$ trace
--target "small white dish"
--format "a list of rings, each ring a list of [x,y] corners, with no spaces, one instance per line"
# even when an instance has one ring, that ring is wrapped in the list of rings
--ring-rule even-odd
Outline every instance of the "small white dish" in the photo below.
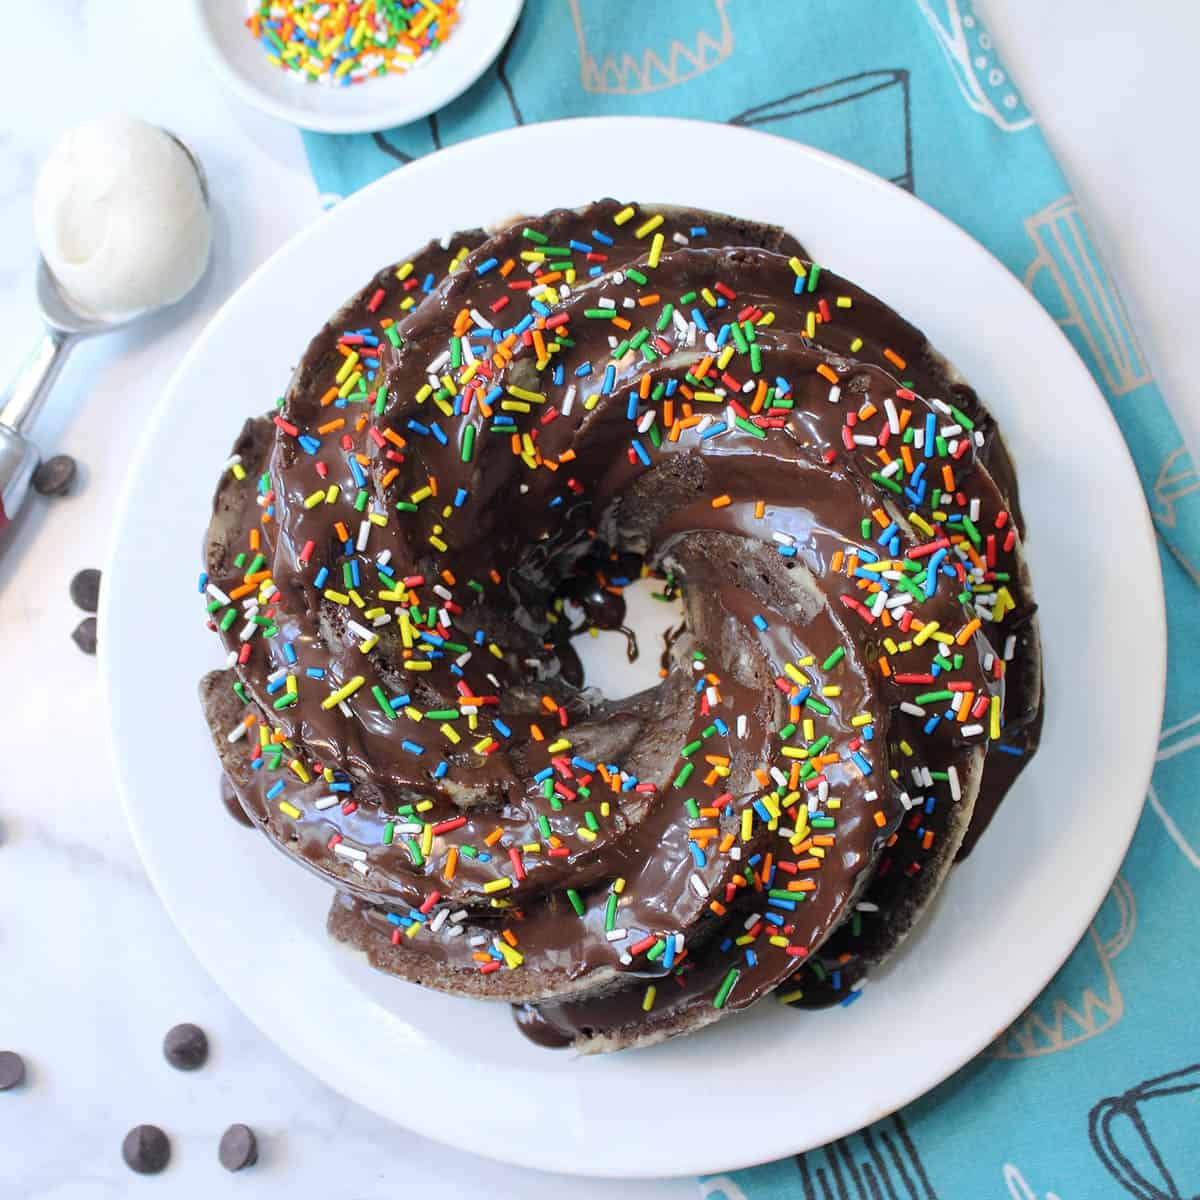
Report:
[[[407,74],[372,78],[363,84],[346,87],[309,83],[270,62],[264,48],[244,24],[250,12],[250,0],[191,0],[196,31],[217,73],[242,100],[268,114],[308,130],[344,134],[379,130],[410,123],[438,110],[471,86],[499,54],[520,16],[524,0],[461,0],[459,23],[444,44],[420,60]]]
[[[1110,887],[1140,813],[1158,739],[1165,671],[1165,614],[1154,534],[1134,467],[1102,396],[1060,329],[1011,274],[956,226],[904,192],[844,162],[782,138],[727,126],[663,119],[611,118],[526,126],[455,146],[417,161],[348,199],[275,254],[226,304],[186,356],[147,423],[116,517],[101,609],[100,652],[116,766],[128,818],[149,875],[185,939],[228,994],[281,1047],[343,1094],[425,1136],[521,1165],[599,1176],[679,1175],[732,1169],[821,1145],[871,1122],[935,1086],[986,1046],[1033,1000],[1078,942]],[[869,288],[918,324],[978,388],[1002,427],[1018,465],[1045,650],[1047,716],[1042,747],[969,860],[954,871],[929,918],[851,1007],[807,1014],[764,1002],[747,1014],[649,1050],[585,1059],[525,1043],[503,1005],[444,996],[376,973],[329,942],[323,926],[332,890],[228,817],[218,797],[218,767],[195,693],[200,675],[221,660],[194,588],[213,487],[244,418],[269,408],[312,334],[376,269],[443,232],[610,195],[706,207],[788,226],[820,261]],[[579,147],[645,146],[639,155],[579,153]],[[535,163],[569,163],[565,170],[513,169]],[[264,352],[246,353],[246,329]]]

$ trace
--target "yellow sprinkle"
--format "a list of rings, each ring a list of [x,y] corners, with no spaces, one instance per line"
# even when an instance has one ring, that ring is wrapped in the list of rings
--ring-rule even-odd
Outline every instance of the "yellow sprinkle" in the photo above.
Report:
[[[771,945],[782,948],[786,948],[789,944],[788,939],[781,935],[776,935],[769,938],[769,941]]]
[[[841,695],[841,687],[838,685],[827,685],[822,687],[821,694],[826,697],[837,697]]]
[[[299,819],[301,815],[301,811],[289,802],[285,801],[280,801],[278,806],[280,811],[285,815],[293,819]]]
[[[331,709],[355,693],[365,682],[364,677],[356,675],[341,688],[333,692],[321,702],[321,707],[326,710]]]
[[[356,371],[342,383],[338,390],[338,398],[346,398],[356,388],[363,378],[361,372]]]
[[[361,653],[366,654],[372,650],[378,645],[379,639],[378,635],[373,634],[372,636],[362,642],[359,648]]]
[[[656,214],[635,229],[635,237],[640,239],[657,229],[663,224],[665,219],[662,214]]]
[[[234,463],[231,468],[231,472],[236,480],[241,481],[245,480],[246,476],[246,472],[240,463]]]
[[[914,636],[913,641],[914,645],[918,646],[922,645],[936,632],[939,627],[939,622],[932,621],[925,624],[918,633]]]
[[[753,824],[753,810],[750,808],[745,808],[741,815],[741,838],[743,842],[747,842],[751,839]]]
[[[456,745],[461,743],[461,735],[448,723],[442,723],[439,727],[444,736],[452,743]]]
[[[717,368],[723,370],[727,367],[735,352],[735,345],[731,342],[724,348],[718,356],[716,362]]]
[[[792,663],[785,663],[783,669],[785,675],[799,685],[804,686],[809,682],[807,676]]]
[[[365,602],[359,593],[355,589],[351,588],[348,593],[349,598],[354,605],[358,608],[361,609],[365,607]]]
[[[508,394],[518,399],[528,401],[532,403],[544,403],[545,397],[542,393],[534,392],[511,384],[507,389]]]
[[[628,205],[614,215],[613,222],[616,226],[621,226],[628,222],[635,214],[635,209],[632,205]]]
[[[716,307],[717,303],[715,295],[706,287],[700,289],[701,296],[710,307]]]
[[[782,753],[785,758],[802,760],[808,758],[808,751],[802,748],[786,746],[782,748]]]
[[[804,739],[809,742],[815,741],[815,726],[812,718],[804,718],[802,726],[802,731]]]
[[[337,372],[335,378],[337,384],[342,384],[355,368],[359,361],[359,356],[357,352],[351,352],[346,358]]]
[[[304,509],[312,509],[325,500],[326,494],[323,489],[313,492],[304,499]]]
[[[547,752],[551,754],[558,753],[571,747],[571,743],[568,739],[560,738],[551,743],[547,748]]]
[[[344,606],[349,603],[349,595],[331,589],[326,589],[323,594],[325,598],[340,605]]]
[[[870,724],[872,720],[871,714],[866,713],[862,713],[855,716],[851,719],[851,726],[857,728]]]
[[[388,523],[388,518],[385,514],[373,512],[368,515],[368,520],[373,524],[385,528]]]
[[[581,826],[576,829],[578,836],[589,842],[595,842],[597,835],[585,826]]]
[[[427,485],[410,494],[410,501],[413,503],[418,503],[433,494],[431,487]]]
[[[801,278],[805,278],[807,274],[806,268],[801,260],[794,256],[789,259],[789,264],[796,275]]]
[[[485,893],[490,894],[506,890],[512,886],[512,880],[506,876],[484,883],[483,890]]]
[[[426,799],[417,803],[416,807],[416,811],[421,812],[426,812],[433,808],[433,801]]]
[[[626,879],[623,877],[619,877],[613,881],[612,889],[615,894],[619,895],[623,893],[626,885]]]
[[[433,826],[429,823],[425,823],[422,830],[421,843],[421,850],[424,857],[428,858],[432,850],[433,836]]]
[[[520,952],[510,946],[502,939],[500,939],[498,945],[509,969],[515,969],[522,965],[524,959]]]
[[[835,303],[836,307],[841,308],[848,309],[852,307],[852,298],[848,296],[840,296],[836,298]]]
[[[655,1002],[656,994],[656,985],[651,984],[646,987],[642,1002],[642,1010],[646,1012],[651,1011]],[[787,944],[785,939],[783,944]]]
[[[442,539],[434,535],[431,535],[428,540],[431,545],[440,552],[445,553],[448,549],[448,544]]]
[[[428,671],[432,669],[433,663],[426,661],[417,661],[409,660],[404,663],[405,670],[415,671]]]
[[[412,261],[407,261],[395,273],[397,280],[402,281],[412,274],[414,269],[414,265]]]
[[[651,268],[656,268],[659,263],[665,240],[661,232],[657,232],[652,240],[651,247],[646,264]]]
[[[991,739],[998,740],[1001,735],[1001,715],[1000,698],[994,695],[991,700],[990,709],[990,724],[989,735]]]
[[[303,783],[309,783],[311,780],[311,776],[299,759],[292,759],[289,766]]]

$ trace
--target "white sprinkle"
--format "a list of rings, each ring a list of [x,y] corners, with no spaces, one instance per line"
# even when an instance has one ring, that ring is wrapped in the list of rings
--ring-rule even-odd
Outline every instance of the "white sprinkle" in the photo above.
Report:
[[[561,411],[563,416],[569,416],[572,411],[577,391],[576,385],[572,383],[568,387],[562,402]]]
[[[449,350],[444,350],[431,361],[426,368],[426,373],[434,377],[450,362],[450,354]]]
[[[673,323],[678,331],[683,334],[687,334],[689,327],[689,323],[679,310],[675,309],[673,312]]]
[[[971,737],[981,735],[984,731],[984,727],[980,724],[963,725],[960,731],[963,737]]]
[[[335,794],[331,794],[319,798],[314,803],[314,808],[318,811],[323,811],[342,803],[341,798]]]
[[[713,353],[717,353],[720,349],[717,344],[716,335],[710,331],[705,334],[704,340],[706,349]]]
[[[776,542],[788,546],[794,545],[796,539],[793,535],[785,531],[777,530],[772,532],[772,539]]]
[[[753,913],[744,920],[744,929],[750,929],[761,919],[761,915],[757,913]]]
[[[927,711],[922,707],[911,702],[906,701],[901,703],[900,708],[901,711],[917,717],[924,717]]]
[[[226,657],[226,669],[232,669],[237,663],[238,655],[236,651],[229,651]]]
[[[356,540],[356,550],[361,553],[364,550],[371,531],[371,524],[369,520],[361,520]]]
[[[690,244],[688,238],[681,233],[677,232],[672,235],[672,237],[674,242],[679,245],[686,246]]]
[[[618,942],[624,940],[628,937],[628,929],[619,927],[606,931],[606,940],[609,942]]]
[[[654,422],[657,414],[655,410],[648,410],[639,420],[636,427],[638,432],[642,434],[646,433]]]
[[[456,937],[464,935],[465,931],[463,925],[452,925],[445,931],[445,937]]]
[[[452,923],[458,924],[466,920],[468,916],[468,911],[464,909],[460,909],[453,912],[450,917]]]
[[[788,776],[777,766],[773,766],[768,770],[771,776],[778,785],[782,786],[786,786]]]
[[[830,387],[828,394],[828,401],[832,404],[837,404],[840,402],[841,394],[841,390],[840,386],[835,384]]]
[[[969,509],[969,516],[972,522],[978,522],[980,516],[981,504],[979,497],[973,497],[970,502]]]
[[[289,669],[286,665],[278,669],[267,676],[267,683],[273,684],[287,677]]]
[[[741,861],[742,855],[742,850],[740,846],[734,846],[728,852],[731,859],[735,861]]]
[[[908,811],[912,809],[915,803],[906,791],[902,791],[900,798],[901,803],[905,810]]]
[[[223,471],[233,469],[231,468],[242,463],[242,457],[238,454],[234,454],[227,459],[223,465],[222,469]]]
[[[901,459],[894,459],[881,469],[880,473],[884,478],[889,478],[900,470],[903,466]]]
[[[208,583],[206,590],[209,595],[223,605],[231,604],[230,597],[213,583]]]
[[[480,947],[488,944],[488,938],[481,934],[472,935],[472,936],[468,939],[470,945],[474,947]]]
[[[615,310],[616,306],[616,301],[609,297],[600,297],[597,302],[598,307]]]
[[[249,727],[243,723],[240,723],[231,730],[227,736],[228,743],[236,743],[246,736]]]
[[[867,446],[878,446],[878,437],[871,435],[854,435],[853,440],[856,445]]]
[[[476,309],[472,307],[470,314],[476,326],[486,330],[492,330],[495,326],[488,320]]]
[[[736,734],[739,739],[743,739],[747,736],[748,728],[748,719],[746,714],[738,714],[736,721]]]
[[[636,301],[631,297],[626,297],[623,301],[623,308],[630,309],[636,307]]]
[[[951,415],[951,408],[945,401],[937,398],[930,398],[929,403],[937,410],[945,415]]]
[[[856,905],[857,911],[869,913],[874,913],[880,911],[878,905],[873,902],[865,901],[859,901]]]
[[[619,962],[624,966],[628,966],[632,964],[632,956],[627,951],[623,951],[619,957]]]
[[[1009,635],[1006,639],[1003,649],[1003,657],[1006,662],[1011,660],[1015,652],[1016,644],[1016,635]]]
[[[433,593],[443,600],[449,601],[453,599],[453,593],[447,588],[440,584],[436,584],[432,587]]]
[[[880,591],[875,596],[870,607],[872,614],[877,617],[883,612],[887,601],[887,593]]]
[[[258,627],[251,619],[243,627],[239,635],[240,641],[245,642],[249,641]]]
[[[942,427],[940,432],[943,437],[947,439],[956,438],[963,432],[961,425],[955,424],[951,424]]]
[[[719,698],[716,690],[714,686],[709,686],[706,690],[706,698],[711,709],[719,704]]]
[[[449,916],[449,908],[442,907],[437,910],[429,924],[429,928],[431,932],[437,933],[445,923]]]
[[[947,772],[952,799],[956,802],[960,800],[962,795],[960,783],[956,766],[950,765]]]
[[[692,873],[689,877],[689,884],[694,892],[702,899],[707,898],[710,893],[708,886],[702,878],[696,873]]]
[[[352,861],[351,866],[356,872],[365,877],[367,875],[369,868],[365,862],[359,861]]]
[[[900,427],[898,413],[892,397],[887,397],[884,401],[884,406],[887,417],[889,430],[892,434],[897,435],[901,432]]]
[[[367,856],[365,851],[356,847],[348,845],[344,842],[339,842],[333,847],[333,851],[336,856],[346,859],[359,862],[365,861]]]
[[[347,628],[361,639],[366,640],[373,636],[372,632],[354,620],[347,621]]]
[[[386,566],[390,563],[392,552],[390,549],[385,549],[376,556],[376,563],[380,565]]]

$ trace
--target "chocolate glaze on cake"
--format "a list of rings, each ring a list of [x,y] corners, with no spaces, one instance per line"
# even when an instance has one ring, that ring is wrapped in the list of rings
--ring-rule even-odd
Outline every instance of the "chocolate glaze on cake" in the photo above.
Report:
[[[276,414],[247,423],[217,494],[206,552],[208,609],[230,658],[201,688],[214,739],[243,807],[280,848],[339,887],[329,929],[384,969],[436,988],[521,1003],[519,1025],[538,1040],[606,1050],[700,1027],[780,986],[792,1002],[836,1000],[898,941],[982,827],[1038,739],[1041,666],[1010,458],[981,403],[916,329],[871,295],[816,265],[784,232],[722,216],[603,203],[518,222],[490,237],[471,230],[383,271],[313,340]],[[620,582],[644,568],[669,576],[681,590],[687,619],[660,687],[616,702],[581,687],[566,601],[596,624],[620,627]]]

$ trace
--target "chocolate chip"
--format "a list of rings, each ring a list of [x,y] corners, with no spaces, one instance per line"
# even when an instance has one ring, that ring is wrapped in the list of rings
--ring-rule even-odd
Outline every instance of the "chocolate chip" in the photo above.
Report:
[[[20,1055],[11,1051],[0,1051],[0,1091],[5,1091],[18,1087],[26,1080],[26,1070],[24,1061]]]
[[[86,654],[95,655],[97,646],[97,621],[95,616],[89,616],[82,620],[75,629],[71,636],[78,648]]]
[[[253,1130],[244,1124],[234,1124],[229,1126],[222,1136],[219,1145],[219,1158],[221,1165],[230,1171],[237,1171],[253,1165],[257,1162],[258,1152],[257,1140]]]
[[[32,486],[37,493],[46,496],[64,496],[68,494],[77,472],[76,461],[66,454],[55,456],[41,463],[36,469],[32,478]]]
[[[88,568],[78,572],[71,580],[69,589],[72,601],[82,610],[89,613],[97,612],[101,573],[96,568]]]
[[[157,1174],[167,1166],[171,1154],[170,1144],[165,1133],[155,1125],[144,1124],[135,1127],[129,1131],[122,1144],[122,1155],[127,1166],[135,1172],[143,1174]]]
[[[208,1055],[208,1043],[207,1036],[201,1028],[191,1023],[181,1023],[168,1030],[163,1041],[163,1053],[169,1064],[180,1070],[194,1070],[204,1065]]]

